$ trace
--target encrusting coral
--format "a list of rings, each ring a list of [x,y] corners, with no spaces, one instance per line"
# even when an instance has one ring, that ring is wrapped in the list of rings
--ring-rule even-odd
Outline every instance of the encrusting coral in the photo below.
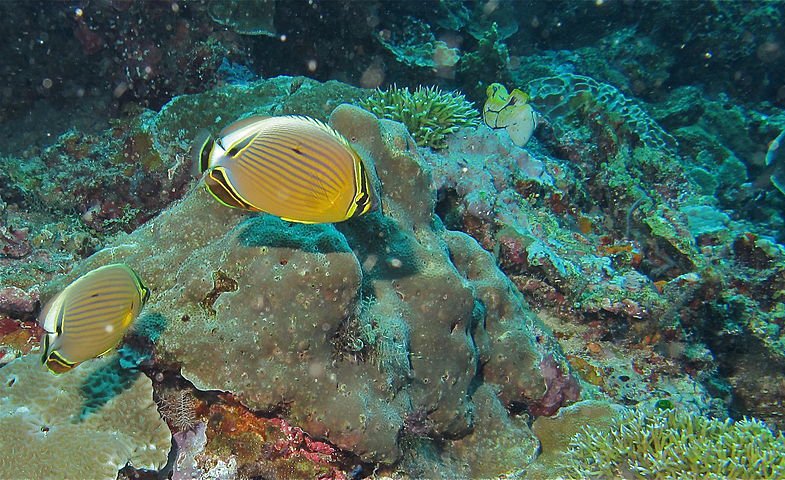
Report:
[[[640,478],[680,479],[685,478],[733,478],[756,479],[783,478],[785,474],[785,437],[781,432],[776,435],[762,422],[754,419],[745,419],[734,423],[730,420],[722,421],[678,410],[657,410],[635,409],[615,418],[607,429],[589,426],[572,438],[570,451],[565,455],[564,475],[569,478],[605,478],[626,477],[630,474]]]
[[[394,86],[386,90],[377,89],[369,98],[360,101],[361,106],[380,118],[393,120],[403,123],[414,138],[419,146],[428,146],[435,149],[444,148],[447,135],[455,132],[463,126],[480,126],[479,114],[461,93],[441,91],[438,87],[418,87],[413,93],[407,88],[400,88]]]
[[[115,392],[118,366],[116,356],[88,362],[66,375],[54,376],[41,364],[37,355],[27,355],[8,364],[0,372],[0,479],[34,478],[39,479],[88,478],[93,479],[116,479],[119,470],[129,464],[138,469],[158,470],[166,464],[171,442],[171,433],[157,411],[152,398],[152,381],[143,374],[128,375],[120,374],[126,381],[119,392]],[[111,398],[101,398],[96,388]]]

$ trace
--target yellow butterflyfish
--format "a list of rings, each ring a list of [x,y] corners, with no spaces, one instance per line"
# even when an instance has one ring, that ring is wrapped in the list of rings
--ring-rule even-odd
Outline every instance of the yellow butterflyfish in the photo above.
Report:
[[[216,140],[210,137],[195,145],[194,160],[204,174],[204,186],[219,202],[230,207],[273,214],[285,220],[302,223],[328,223],[339,222],[370,212],[376,205],[376,197],[371,185],[371,178],[360,155],[342,135],[321,121],[305,116],[288,115],[271,117],[252,117],[235,122],[224,129]]]
[[[487,126],[493,129],[505,129],[515,144],[522,147],[528,142],[537,126],[537,118],[536,113],[528,102],[529,95],[518,89],[514,89],[510,94],[502,84],[495,83],[488,86],[486,93],[488,97],[483,108],[483,119]]]
[[[149,297],[149,290],[134,271],[125,264],[110,264],[91,271],[75,280],[48,302],[39,315],[39,321],[46,332],[41,341],[42,362],[51,372],[59,374],[70,370],[82,362],[102,355],[114,349],[138,315]]]

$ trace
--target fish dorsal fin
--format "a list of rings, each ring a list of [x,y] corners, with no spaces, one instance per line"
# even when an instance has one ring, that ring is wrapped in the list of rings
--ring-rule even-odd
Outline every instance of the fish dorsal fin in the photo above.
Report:
[[[219,134],[219,138],[223,138],[228,136],[240,130],[264,120],[271,118],[270,116],[260,115],[254,115],[236,121],[232,123],[225,127]]]
[[[353,152],[354,149],[346,138],[342,134],[326,123],[318,119],[304,115],[287,115],[280,118],[289,118],[311,124],[314,127],[326,134],[332,137],[340,143],[348,148]]]

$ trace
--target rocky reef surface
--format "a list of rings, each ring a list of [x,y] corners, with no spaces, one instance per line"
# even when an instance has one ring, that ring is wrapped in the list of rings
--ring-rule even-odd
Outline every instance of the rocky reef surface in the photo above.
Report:
[[[532,101],[546,121],[526,150],[486,127],[460,129],[441,151],[418,147],[404,126],[351,106],[370,92],[335,82],[321,83],[299,77],[284,77],[175,98],[157,113],[146,112],[127,126],[97,136],[66,134],[31,163],[8,158],[3,229],[8,233],[2,263],[5,278],[0,297],[2,362],[27,362],[41,331],[32,322],[41,302],[81,273],[110,262],[127,261],[153,290],[140,325],[121,349],[114,375],[141,371],[153,379],[154,396],[173,433],[178,453],[168,466],[173,475],[303,475],[344,478],[377,470],[423,476],[551,475],[559,452],[568,449],[563,433],[529,427],[575,401],[594,399],[629,405],[668,402],[685,411],[725,416],[729,411],[754,415],[777,426],[781,390],[767,388],[782,360],[777,281],[785,253],[764,229],[726,214],[716,196],[699,194],[694,159],[682,157],[685,147],[619,91],[585,76],[564,75],[531,82]],[[382,209],[337,225],[294,225],[271,217],[227,209],[216,202],[186,173],[189,143],[201,128],[216,129],[243,114],[303,113],[327,120],[350,140],[376,174]],[[98,226],[101,208],[89,209],[96,201],[141,213]],[[616,410],[605,407],[576,408],[578,423],[599,424]],[[75,170],[60,184],[52,177],[67,172],[69,154],[95,167],[101,181]],[[146,195],[121,186],[136,175],[165,193]],[[128,177],[109,174],[114,163],[128,170]],[[128,144],[140,145],[138,155],[127,156]],[[742,341],[756,348],[733,348]],[[765,364],[770,376],[757,375]],[[104,156],[90,148],[100,143]],[[535,460],[542,441],[543,458]]]
[[[189,193],[130,234],[120,234],[43,291],[44,299],[81,273],[105,263],[123,261],[135,268],[154,292],[145,312],[160,316],[163,326],[150,351],[128,361],[134,367],[143,365],[153,377],[178,372],[198,390],[227,392],[233,401],[254,412],[283,416],[313,437],[326,440],[365,464],[391,465],[409,462],[409,469],[485,477],[523,468],[536,454],[537,442],[525,424],[510,416],[509,408],[536,416],[553,414],[560,406],[579,398],[580,388],[553,336],[528,308],[521,295],[497,267],[491,254],[465,233],[446,230],[434,212],[436,201],[430,169],[402,124],[380,120],[364,110],[344,104],[331,112],[330,123],[350,139],[377,173],[381,192],[381,211],[340,225],[294,225],[269,217],[225,209],[197,184]],[[179,149],[188,146],[170,137],[189,138],[190,130],[165,128],[196,117],[215,118],[240,110],[247,97],[283,90],[288,101],[301,89],[309,99],[291,110],[323,117],[331,103],[322,94],[326,86],[301,79],[283,78],[242,89],[235,88],[174,100],[146,127],[156,144],[167,145],[175,154],[161,153],[162,165],[176,165]],[[438,462],[411,455],[410,443],[439,441],[447,446]],[[267,107],[278,112],[288,110],[277,97],[266,95]],[[254,463],[236,465],[241,475],[254,476],[260,467]],[[331,88],[333,98],[338,98],[342,88]]]

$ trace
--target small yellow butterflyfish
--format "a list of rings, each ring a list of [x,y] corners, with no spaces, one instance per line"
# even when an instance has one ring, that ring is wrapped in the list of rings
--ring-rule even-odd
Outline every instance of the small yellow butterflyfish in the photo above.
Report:
[[[105,354],[115,348],[138,315],[149,297],[149,290],[134,271],[125,264],[110,264],[88,272],[71,283],[47,303],[39,315],[39,322],[45,331],[41,344],[42,362],[52,373],[59,374],[70,370],[82,362]]]
[[[518,89],[514,89],[510,94],[502,84],[494,83],[485,90],[488,97],[483,108],[483,120],[491,129],[505,129],[514,143],[519,146],[523,146],[528,142],[537,126],[537,118],[536,113],[528,102],[529,95]]]
[[[367,168],[359,154],[343,136],[325,123],[306,116],[288,115],[271,117],[251,117],[235,122],[224,129],[215,140],[210,136],[194,146],[194,160],[204,174],[204,186],[221,203],[230,207],[273,214],[285,220],[300,223],[327,223],[340,222],[369,212],[377,205],[376,197]]]

